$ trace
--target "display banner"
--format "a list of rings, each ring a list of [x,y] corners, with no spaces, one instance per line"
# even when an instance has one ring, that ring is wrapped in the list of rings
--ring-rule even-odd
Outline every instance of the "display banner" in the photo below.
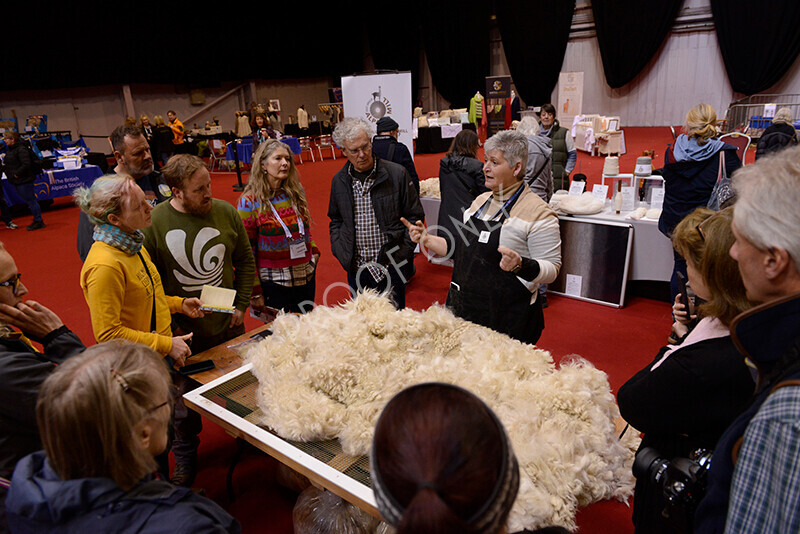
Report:
[[[561,72],[559,75],[559,91],[557,113],[557,117],[560,123],[563,127],[570,128],[572,124],[574,116],[581,114],[584,79],[584,72]]]
[[[390,117],[399,124],[399,132],[398,141],[406,145],[413,157],[414,153],[412,127],[412,99],[411,72],[406,72],[387,74],[367,74],[345,77],[341,77],[342,91],[342,98],[345,117],[361,117],[368,121],[373,127],[373,134],[376,130],[376,124],[379,119],[386,116]]]
[[[485,78],[486,82],[486,109],[488,117],[487,136],[488,138],[505,128],[505,100],[510,97],[511,87],[511,76],[489,76]]]

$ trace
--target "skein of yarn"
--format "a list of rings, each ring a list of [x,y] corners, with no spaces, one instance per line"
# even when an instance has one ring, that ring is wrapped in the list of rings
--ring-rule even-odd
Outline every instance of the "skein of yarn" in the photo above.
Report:
[[[603,174],[607,176],[615,176],[619,174],[619,158],[616,156],[607,156],[604,161]]]

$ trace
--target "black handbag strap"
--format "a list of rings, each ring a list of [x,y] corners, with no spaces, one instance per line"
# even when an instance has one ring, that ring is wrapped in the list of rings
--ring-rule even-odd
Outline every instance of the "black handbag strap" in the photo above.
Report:
[[[153,292],[152,297],[151,322],[150,331],[155,333],[156,329],[156,317],[155,298],[155,294],[156,288],[151,274],[140,251],[136,254],[138,255],[151,282]]]

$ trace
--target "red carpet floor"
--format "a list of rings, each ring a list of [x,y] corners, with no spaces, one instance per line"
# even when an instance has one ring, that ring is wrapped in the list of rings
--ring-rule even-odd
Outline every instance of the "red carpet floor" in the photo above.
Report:
[[[622,310],[555,296],[551,296],[549,309],[545,310],[546,326],[539,346],[552,352],[557,360],[577,353],[608,374],[614,392],[629,377],[648,362],[665,341],[670,328],[670,308],[666,303],[637,297],[629,299]],[[15,258],[23,281],[30,291],[29,298],[39,301],[57,312],[65,323],[76,332],[87,345],[94,343],[88,310],[79,285],[80,262],[76,249],[78,210],[69,199],[61,199],[43,213],[47,229],[28,233],[23,227],[33,221],[30,215],[21,215],[14,220],[22,227],[18,230],[0,230],[0,239]],[[206,421],[200,451],[201,468],[195,485],[205,488],[208,496],[227,508],[243,524],[245,532],[287,534],[293,532],[291,514],[295,495],[274,483],[275,462],[263,455],[246,454],[236,471],[235,484],[237,501],[229,503],[225,494],[225,472],[236,448],[234,440],[213,423]],[[346,283],[345,273],[330,253],[327,211],[331,176],[346,162],[341,158],[298,165],[307,192],[314,221],[312,232],[323,254],[317,276],[317,303],[332,305],[348,297],[344,289],[332,287],[335,282]],[[432,265],[419,256],[416,261],[418,272],[408,288],[407,305],[415,309],[424,309],[434,302],[444,302],[451,272],[450,268]],[[578,521],[582,534],[633,532],[628,504],[602,501],[580,511]],[[654,167],[662,166],[664,150],[672,138],[668,128],[629,128],[625,130],[628,152],[620,161],[621,172],[632,172],[635,159],[645,149],[655,149]],[[231,191],[236,179],[234,173],[213,173],[213,192],[216,197],[235,203],[238,194]],[[590,184],[599,183],[604,159],[579,152],[578,169],[588,176]],[[441,154],[416,156],[416,165],[421,178],[436,176]],[[248,330],[258,325],[247,317]]]

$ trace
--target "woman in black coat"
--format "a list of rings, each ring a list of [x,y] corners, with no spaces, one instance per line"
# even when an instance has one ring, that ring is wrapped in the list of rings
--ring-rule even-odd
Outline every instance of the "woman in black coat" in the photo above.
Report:
[[[685,218],[674,230],[673,241],[676,250],[686,259],[690,283],[696,295],[707,302],[698,307],[699,322],[690,330],[683,319],[672,327],[681,338],[677,344],[662,347],[653,361],[627,381],[619,390],[617,397],[621,415],[633,428],[644,433],[640,448],[651,447],[664,459],[685,458],[695,449],[702,448],[713,450],[719,438],[728,426],[748,405],[754,389],[753,379],[730,335],[729,327],[734,317],[750,307],[736,262],[728,253],[735,239],[731,230],[732,210],[724,210],[717,213],[701,207]],[[663,533],[690,532],[688,528],[676,528],[661,515],[666,503],[662,486],[653,482],[649,477],[640,477],[635,484],[633,520],[637,533]],[[686,317],[679,295],[676,299],[674,310],[677,318]],[[691,517],[683,517],[689,525]]]
[[[683,134],[679,135],[674,146],[665,156],[666,163],[660,172],[665,181],[665,195],[662,213],[659,220],[659,230],[669,238],[675,226],[687,215],[698,207],[704,207],[708,204],[719,173],[720,159],[724,160],[726,175],[730,176],[742,166],[734,146],[715,139],[717,135],[716,124],[717,120],[714,108],[706,104],[699,104],[688,112]],[[680,272],[686,277],[686,264],[680,256],[676,253],[671,283],[671,299],[675,299],[678,289],[676,273]]]
[[[794,122],[792,110],[789,108],[781,108],[775,115],[770,126],[765,129],[758,142],[755,157],[756,160],[763,156],[773,152],[779,151],[787,146],[798,144],[798,135],[793,123]]]
[[[439,178],[440,182],[441,203],[437,223],[439,227],[436,233],[448,241],[448,250],[453,251],[451,240],[458,238],[459,234],[457,227],[463,220],[463,213],[481,193],[488,191],[484,184],[483,164],[476,158],[479,140],[477,134],[471,130],[462,130],[454,139],[446,155],[440,162]]]

